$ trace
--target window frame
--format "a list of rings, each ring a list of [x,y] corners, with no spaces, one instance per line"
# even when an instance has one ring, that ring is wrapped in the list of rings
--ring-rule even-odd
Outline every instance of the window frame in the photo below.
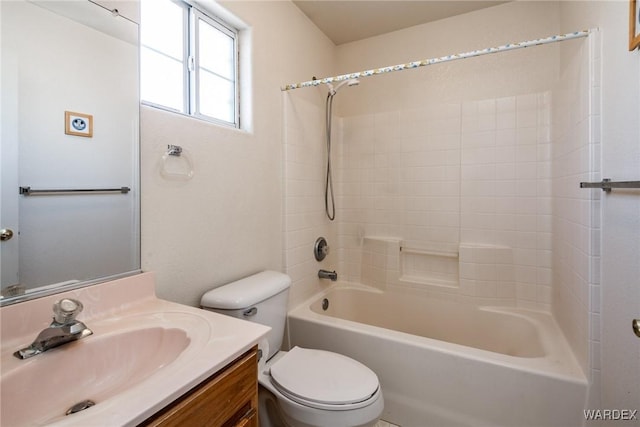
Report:
[[[182,111],[168,106],[145,100],[141,98],[141,103],[156,108],[228,127],[240,129],[240,112],[239,63],[239,31],[235,28],[210,12],[202,10],[189,2],[182,0],[168,0],[182,7],[183,53],[182,69],[183,79],[182,87],[183,91],[183,100]],[[200,76],[198,48],[200,43],[198,33],[199,19],[229,37],[233,40],[233,82],[234,89],[233,98],[233,120],[229,121],[204,114],[200,112]],[[142,47],[156,51],[158,50],[143,45]]]

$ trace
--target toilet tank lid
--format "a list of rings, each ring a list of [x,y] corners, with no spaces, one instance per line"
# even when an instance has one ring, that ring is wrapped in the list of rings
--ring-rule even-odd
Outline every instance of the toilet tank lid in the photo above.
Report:
[[[247,308],[263,301],[289,288],[291,283],[291,279],[288,275],[274,271],[264,271],[213,289],[204,294],[201,299],[201,306],[204,308],[225,309],[229,310]]]

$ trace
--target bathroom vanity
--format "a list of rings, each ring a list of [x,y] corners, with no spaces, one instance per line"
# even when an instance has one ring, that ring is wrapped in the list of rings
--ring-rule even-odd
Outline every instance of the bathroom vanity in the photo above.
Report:
[[[153,273],[143,273],[129,277],[0,308],[1,332],[0,425],[103,426],[257,426],[257,343],[267,335],[268,327],[215,313],[159,299],[155,295],[155,277]],[[14,357],[14,352],[27,346],[51,323],[53,302],[64,298],[80,300],[85,308],[77,317],[92,331],[91,335],[46,351],[24,360]],[[81,410],[69,415],[64,414],[72,408]]]
[[[216,373],[204,382],[141,424],[141,426],[166,427],[172,426],[189,427],[215,426],[236,427],[258,427],[257,404],[257,346],[249,351],[220,371]]]

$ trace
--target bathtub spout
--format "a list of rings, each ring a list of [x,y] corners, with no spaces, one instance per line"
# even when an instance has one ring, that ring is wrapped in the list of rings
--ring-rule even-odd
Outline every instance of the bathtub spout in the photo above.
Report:
[[[318,273],[318,277],[322,279],[329,279],[332,281],[337,281],[337,275],[336,271],[330,271],[322,269],[320,269]]]

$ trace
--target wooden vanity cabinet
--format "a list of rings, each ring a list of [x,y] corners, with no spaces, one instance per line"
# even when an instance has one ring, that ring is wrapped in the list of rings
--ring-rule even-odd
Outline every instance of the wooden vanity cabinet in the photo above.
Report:
[[[185,427],[258,427],[258,422],[257,346],[256,346],[216,373],[171,404],[145,421],[139,426],[168,427],[174,426]]]

